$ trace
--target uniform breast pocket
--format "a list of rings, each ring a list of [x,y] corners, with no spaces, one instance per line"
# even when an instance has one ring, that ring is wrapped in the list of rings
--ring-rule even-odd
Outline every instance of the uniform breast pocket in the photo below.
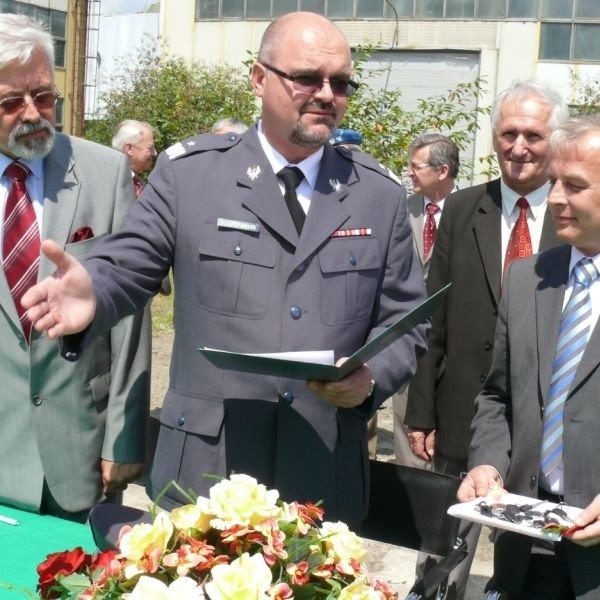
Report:
[[[201,305],[207,309],[221,314],[254,318],[262,318],[268,310],[277,251],[275,240],[266,236],[242,231],[219,229],[216,225],[206,224],[203,229],[199,246],[196,281],[198,298]]]
[[[371,314],[378,286],[381,268],[381,260],[377,240],[370,238],[365,239],[335,239],[319,252],[319,261],[322,274],[320,297],[320,311],[322,322],[329,325],[366,318]]]

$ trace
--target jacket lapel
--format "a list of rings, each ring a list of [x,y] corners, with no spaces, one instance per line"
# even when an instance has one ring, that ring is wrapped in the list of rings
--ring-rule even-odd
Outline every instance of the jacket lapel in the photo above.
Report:
[[[51,239],[65,248],[74,218],[81,188],[81,183],[77,177],[69,141],[67,137],[57,134],[54,147],[44,162],[44,212],[42,228],[42,239]],[[54,271],[54,265],[42,257],[40,264],[39,279],[46,277]]]
[[[473,229],[488,286],[492,294],[496,307],[498,306],[501,287],[501,255],[502,251],[501,238],[501,214],[500,179],[490,182],[486,187],[486,194],[481,197],[478,208],[478,214],[473,220]]]
[[[536,324],[539,364],[539,384],[544,406],[547,402],[550,382],[552,374],[552,369],[556,348],[564,295],[568,277],[568,269],[570,258],[570,247],[565,246],[558,256],[553,254],[552,262],[545,257],[543,261],[538,259],[537,267],[540,271],[540,280],[537,287],[535,296],[536,310]]]
[[[423,240],[424,217],[423,212],[423,204],[424,200],[422,195],[414,194],[407,199],[407,204],[410,224],[413,233],[414,243],[417,253],[422,265],[425,263]]]

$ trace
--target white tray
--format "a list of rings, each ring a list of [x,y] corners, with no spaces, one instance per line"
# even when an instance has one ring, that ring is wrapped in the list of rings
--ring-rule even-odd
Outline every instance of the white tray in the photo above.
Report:
[[[514,523],[495,517],[483,515],[474,508],[483,500],[490,504],[496,503],[511,504],[530,504],[535,506],[535,510],[543,512],[556,507],[556,503],[541,501],[540,499],[506,493],[499,497],[495,496],[480,497],[468,502],[461,503],[450,506],[447,512],[452,516],[482,524],[492,527],[511,531],[535,538],[553,541],[558,541],[561,537],[560,533],[543,532],[539,529],[529,525]],[[575,518],[583,509],[562,505],[561,507],[571,519]]]

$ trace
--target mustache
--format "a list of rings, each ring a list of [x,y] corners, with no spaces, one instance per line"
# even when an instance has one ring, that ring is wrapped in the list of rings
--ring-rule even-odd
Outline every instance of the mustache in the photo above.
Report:
[[[35,133],[39,131],[45,130],[49,133],[54,133],[54,128],[50,122],[44,118],[40,118],[40,120],[34,123],[21,123],[15,126],[12,132],[14,137],[19,137],[30,134]]]
[[[303,105],[300,111],[302,113],[308,112],[316,110],[330,112],[333,116],[337,112],[335,107],[332,103],[328,103],[316,101],[314,100]]]

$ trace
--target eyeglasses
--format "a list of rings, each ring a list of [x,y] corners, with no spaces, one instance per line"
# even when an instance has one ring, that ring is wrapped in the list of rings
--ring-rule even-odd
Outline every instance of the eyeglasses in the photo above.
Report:
[[[434,167],[436,166],[429,163],[410,163],[409,165],[409,169],[415,171],[423,170],[424,169],[428,167]]]
[[[51,91],[41,91],[34,95],[27,94],[19,96],[10,97],[0,100],[0,108],[7,114],[12,114],[22,110],[28,103],[32,103],[39,110],[46,110],[52,108],[56,103],[60,95],[55,89]]]
[[[280,70],[264,62],[259,62],[263,67],[281,77],[291,81],[295,90],[304,94],[311,95],[322,88],[325,83],[328,83],[334,95],[337,96],[350,97],[358,90],[359,83],[348,78],[349,79],[340,78],[326,79],[312,75],[291,75]]]

